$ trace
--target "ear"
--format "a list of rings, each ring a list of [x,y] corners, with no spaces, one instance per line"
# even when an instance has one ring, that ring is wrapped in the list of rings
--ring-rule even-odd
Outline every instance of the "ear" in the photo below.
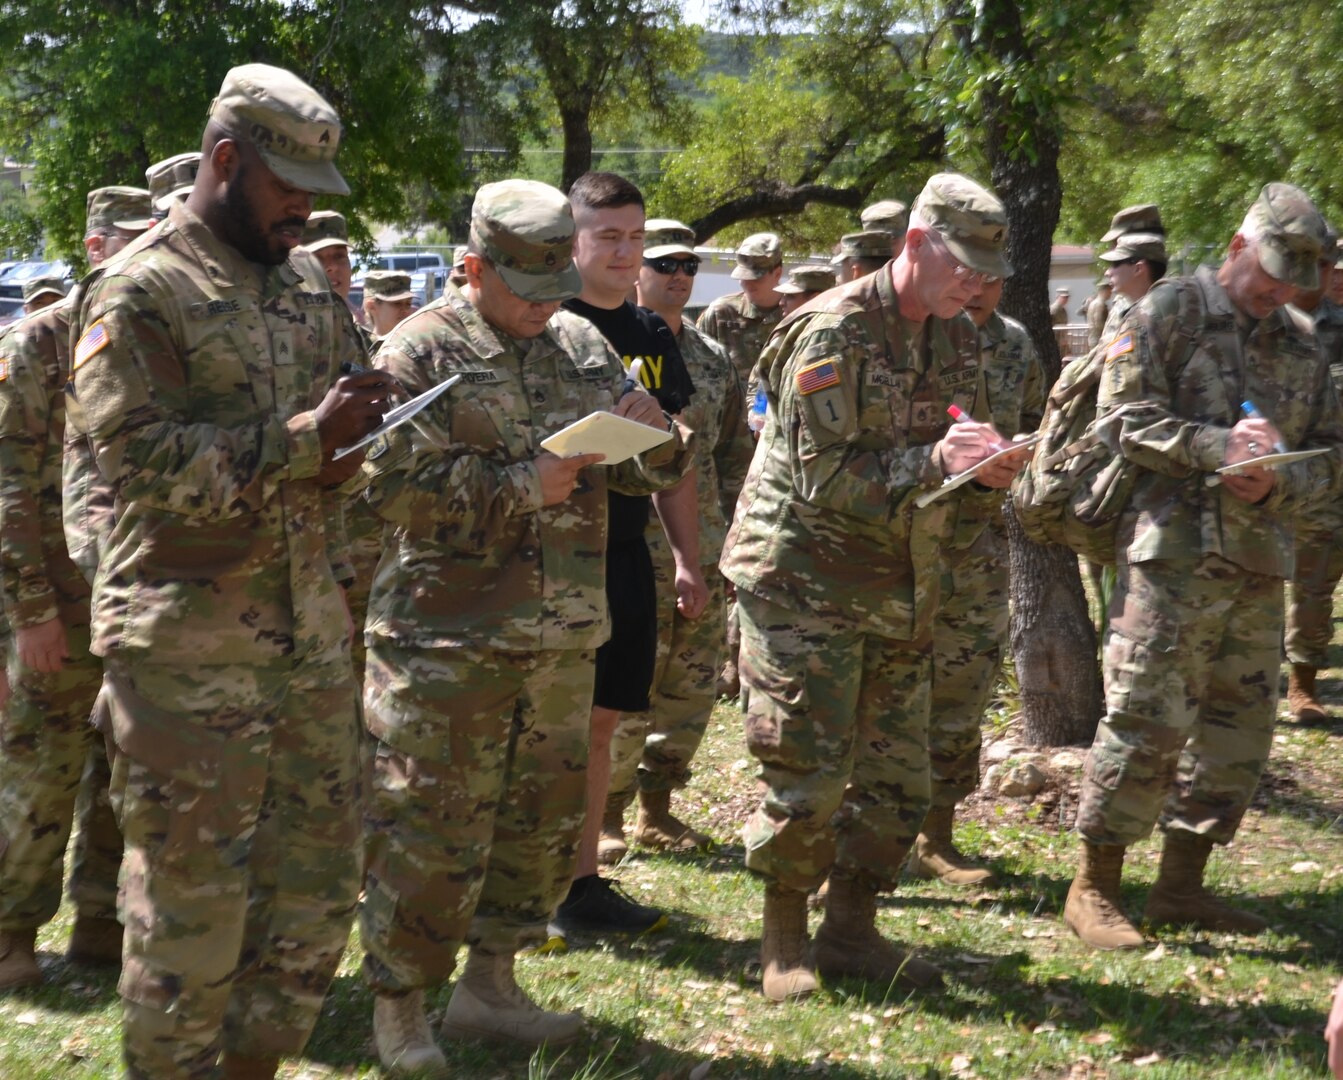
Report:
[[[479,290],[481,283],[484,261],[478,253],[467,252],[464,257],[464,268],[468,284],[471,288]]]
[[[1231,255],[1237,255],[1247,247],[1249,242],[1245,236],[1238,231],[1233,237],[1228,247],[1228,253]]]
[[[101,235],[95,235],[84,238],[84,244],[90,265],[95,265],[102,260],[104,248],[104,237]]]
[[[210,153],[210,161],[212,170],[216,179],[222,182],[229,182],[233,179],[241,164],[242,156],[240,146],[232,138],[221,138],[215,144]]]

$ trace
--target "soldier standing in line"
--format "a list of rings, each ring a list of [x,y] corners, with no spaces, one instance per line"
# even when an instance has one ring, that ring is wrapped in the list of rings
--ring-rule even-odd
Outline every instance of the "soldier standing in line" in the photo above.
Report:
[[[368,272],[363,279],[364,290],[363,309],[369,321],[371,333],[369,339],[371,351],[375,351],[382,339],[387,336],[396,325],[409,316],[414,307],[414,294],[411,289],[410,275],[402,271],[377,270]]]
[[[980,366],[977,331],[961,310],[992,279],[1011,272],[1002,254],[1008,225],[1000,201],[976,183],[954,173],[931,177],[915,205],[905,248],[884,270],[829,292],[780,328],[760,360],[759,375],[771,406],[722,556],[723,572],[736,585],[742,628],[742,680],[748,691],[747,746],[760,763],[764,799],[744,829],[747,867],[767,878],[761,952],[764,994],[775,1000],[809,994],[821,975],[931,988],[942,983],[938,969],[893,947],[875,928],[877,893],[894,886],[929,805],[928,716],[933,622],[945,543],[958,499],[948,497],[916,511],[914,497],[992,454],[1002,438],[992,425],[973,421],[948,425],[947,410]],[[826,912],[810,955],[806,927],[806,895],[830,875]],[[987,467],[978,480],[995,490],[1008,487],[1022,460],[1009,457]]]
[[[1101,342],[1110,342],[1118,335],[1118,329],[1130,308],[1148,292],[1166,274],[1167,258],[1164,236],[1158,233],[1128,233],[1119,237],[1111,250],[1102,253],[1098,258],[1107,263],[1105,276],[1113,285],[1115,296],[1100,338]]]
[[[443,1020],[444,1037],[498,1039],[535,1045],[573,1040],[584,1028],[580,1014],[542,1010],[516,985],[513,960],[518,949],[545,940],[547,922],[571,881],[584,810],[595,649],[610,633],[604,584],[608,484],[639,492],[667,484],[680,472],[657,473],[652,463],[681,460],[674,441],[607,469],[597,454],[561,459],[541,449],[540,442],[592,411],[609,411],[665,431],[657,400],[637,389],[619,398],[626,373],[592,323],[556,309],[581,288],[572,260],[574,221],[568,200],[557,190],[534,181],[510,180],[483,186],[475,195],[464,291],[452,287],[401,324],[384,343],[374,361],[415,394],[458,374],[462,381],[406,426],[375,442],[365,467],[370,505],[395,529],[395,545],[380,564],[370,600],[365,706],[366,725],[378,741],[366,817],[367,877],[360,919],[364,977],[373,990],[375,1039],[380,1060],[394,1075],[445,1076],[446,1065],[425,1017],[425,991],[450,977],[462,942],[470,948]]]
[[[1316,692],[1316,676],[1319,669],[1328,666],[1328,652],[1333,630],[1333,593],[1343,575],[1343,508],[1334,500],[1298,520],[1290,605],[1287,612],[1285,642],[1289,664],[1288,709],[1298,722],[1319,724],[1329,717]],[[1333,230],[1319,263],[1320,287],[1298,292],[1293,305],[1310,319],[1329,368],[1335,391],[1343,395],[1343,307],[1327,297],[1334,276],[1343,276],[1337,266],[1341,256]]]
[[[185,200],[192,190],[200,165],[201,155],[198,150],[178,154],[150,165],[145,172],[151,203],[151,215],[155,221],[162,220],[167,214],[173,202]]]
[[[1101,341],[1111,305],[1113,286],[1108,277],[1101,277],[1096,284],[1096,293],[1089,299],[1084,308],[1088,329],[1088,347],[1093,348]]]
[[[70,375],[69,300],[65,298],[24,319],[0,339],[0,587],[13,634],[13,688],[0,745],[0,984],[1,990],[42,981],[32,948],[37,929],[55,916],[61,899],[64,855],[75,815],[81,823],[72,859],[70,891],[77,913],[66,959],[93,964],[119,964],[122,932],[116,917],[116,887],[123,846],[106,793],[110,774],[105,747],[88,720],[102,680],[102,663],[89,652],[90,586],[67,551],[62,525],[62,460],[65,431],[65,387]],[[149,192],[135,187],[105,187],[88,194],[85,244],[90,264],[96,268],[151,226]]]
[[[873,230],[886,233],[890,241],[890,258],[898,256],[903,248],[908,227],[908,210],[905,203],[896,200],[882,200],[867,207],[861,212],[860,219],[863,230]]]
[[[31,315],[62,300],[67,295],[68,285],[65,279],[50,275],[46,275],[25,281],[22,286],[24,315]]]
[[[890,243],[888,234],[880,231],[866,231],[842,235],[839,244],[839,250],[832,259],[831,264],[836,270],[839,285],[856,280],[879,269],[893,256],[889,255]]]
[[[1268,757],[1276,711],[1282,646],[1283,580],[1291,576],[1296,518],[1338,490],[1343,413],[1308,319],[1286,306],[1299,289],[1314,289],[1327,227],[1306,193],[1290,185],[1271,182],[1251,207],[1219,267],[1160,282],[1132,308],[1106,351],[1097,415],[1123,410],[1118,445],[1139,471],[1117,538],[1117,583],[1111,602],[1103,660],[1107,709],[1088,756],[1076,824],[1082,843],[1081,861],[1064,909],[1064,922],[1094,949],[1137,948],[1144,938],[1123,912],[1120,888],[1124,852],[1160,822],[1165,838],[1157,881],[1148,896],[1145,913],[1148,924],[1193,924],[1205,930],[1254,933],[1268,924],[1257,914],[1232,907],[1204,887],[1203,878],[1213,845],[1231,842]],[[1251,461],[1280,447],[1333,451],[1279,468],[1251,468],[1207,482],[1223,466]]]
[[[269,1077],[306,1043],[347,939],[360,884],[358,731],[342,583],[349,579],[336,485],[357,469],[359,454],[334,463],[332,455],[378,425],[390,386],[384,375],[339,376],[360,354],[351,320],[311,255],[296,251],[315,193],[348,193],[333,163],[342,132],[335,112],[313,89],[286,70],[251,63],[230,70],[210,108],[195,186],[161,223],[97,273],[73,318],[71,397],[79,405],[98,468],[117,494],[117,519],[103,547],[92,596],[92,651],[105,661],[103,697],[115,746],[111,790],[126,843],[121,877],[123,1044],[129,1077]]]
[[[681,851],[705,848],[711,840],[671,814],[671,792],[687,785],[691,763],[704,735],[716,697],[716,680],[722,664],[726,618],[724,583],[717,565],[727,527],[753,453],[753,440],[745,421],[744,387],[722,348],[682,318],[701,259],[693,248],[694,234],[686,225],[669,219],[648,220],[637,287],[637,303],[661,316],[672,331],[696,390],[681,418],[696,435],[694,483],[698,502],[698,563],[709,596],[703,614],[690,618],[680,605],[675,581],[680,569],[660,520],[652,520],[645,531],[657,589],[657,658],[651,693],[652,707],[643,725],[621,724],[612,743],[612,776],[598,853],[601,862],[617,863],[627,851],[623,830],[623,813],[638,792],[639,810],[633,839],[642,846]]]
[[[770,232],[747,236],[738,249],[732,277],[742,282],[742,291],[717,298],[702,313],[696,323],[697,329],[723,346],[750,395],[754,394],[753,370],[768,338],[782,317],[781,297],[776,288],[782,277],[783,250],[778,237]],[[740,629],[734,602],[729,611],[726,647],[727,655],[716,689],[719,696],[737,697],[740,691],[738,661]]]
[[[943,574],[940,603],[933,631],[933,675],[928,729],[932,790],[931,805],[910,857],[914,875],[966,887],[988,883],[992,872],[967,860],[954,846],[952,828],[956,804],[977,787],[982,718],[1001,665],[1002,648],[1008,633],[1008,580],[1007,539],[1002,518],[1002,493],[992,490],[966,493],[960,500],[952,536],[945,548],[948,569]],[[996,311],[1004,281],[998,277],[964,308],[979,331],[980,362],[973,386],[973,404],[964,410],[975,419],[992,424],[1006,438],[1036,430],[1043,413],[1048,384],[1026,327]]]
[[[1140,235],[1144,238],[1142,242],[1152,252],[1160,250],[1160,256],[1147,260],[1148,266],[1136,266],[1132,276],[1121,279],[1108,266],[1103,276],[1114,286],[1110,304],[1099,341],[1110,341],[1129,308],[1164,274],[1167,260],[1165,252],[1165,230],[1157,204],[1140,204],[1121,209],[1112,218],[1109,228],[1101,238],[1101,243],[1112,247],[1098,257],[1104,261],[1113,261],[1106,258],[1121,237]],[[1158,261],[1161,273],[1153,273],[1158,267]],[[1120,256],[1121,260],[1127,260],[1129,256]]]
[[[780,306],[784,317],[803,305],[836,285],[836,273],[829,266],[805,265],[790,269],[787,280],[778,286],[776,291],[781,295]]]
[[[1050,307],[1049,312],[1051,323],[1055,326],[1063,325],[1069,322],[1068,307],[1068,302],[1070,298],[1070,291],[1065,287],[1059,287],[1056,291],[1057,295],[1056,299]]]

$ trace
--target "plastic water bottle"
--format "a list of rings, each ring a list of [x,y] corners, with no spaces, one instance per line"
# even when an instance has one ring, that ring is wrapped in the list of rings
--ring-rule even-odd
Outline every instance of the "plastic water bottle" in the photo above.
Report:
[[[757,434],[764,429],[768,405],[766,395],[762,387],[757,386],[747,418],[747,424],[750,429]]]

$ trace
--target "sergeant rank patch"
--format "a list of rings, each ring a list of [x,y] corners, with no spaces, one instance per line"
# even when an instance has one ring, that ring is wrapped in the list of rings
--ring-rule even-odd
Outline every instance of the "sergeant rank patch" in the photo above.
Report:
[[[798,394],[809,395],[824,389],[841,384],[841,379],[834,360],[824,360],[805,367],[796,373],[795,380]]]
[[[77,370],[90,359],[110,343],[110,336],[104,324],[103,320],[99,319],[87,329],[80,339],[76,346],[73,357],[72,370]]]

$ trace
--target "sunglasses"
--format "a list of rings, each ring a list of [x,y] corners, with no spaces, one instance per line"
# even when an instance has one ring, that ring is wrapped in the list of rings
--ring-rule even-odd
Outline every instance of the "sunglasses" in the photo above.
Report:
[[[1109,261],[1109,265],[1112,267],[1116,267],[1134,265],[1141,260],[1135,257],[1131,257],[1126,259]]]
[[[694,277],[698,272],[700,263],[698,259],[680,259],[668,256],[651,259],[644,259],[643,264],[659,274],[669,276],[674,275],[678,270],[684,273],[689,277]]]

